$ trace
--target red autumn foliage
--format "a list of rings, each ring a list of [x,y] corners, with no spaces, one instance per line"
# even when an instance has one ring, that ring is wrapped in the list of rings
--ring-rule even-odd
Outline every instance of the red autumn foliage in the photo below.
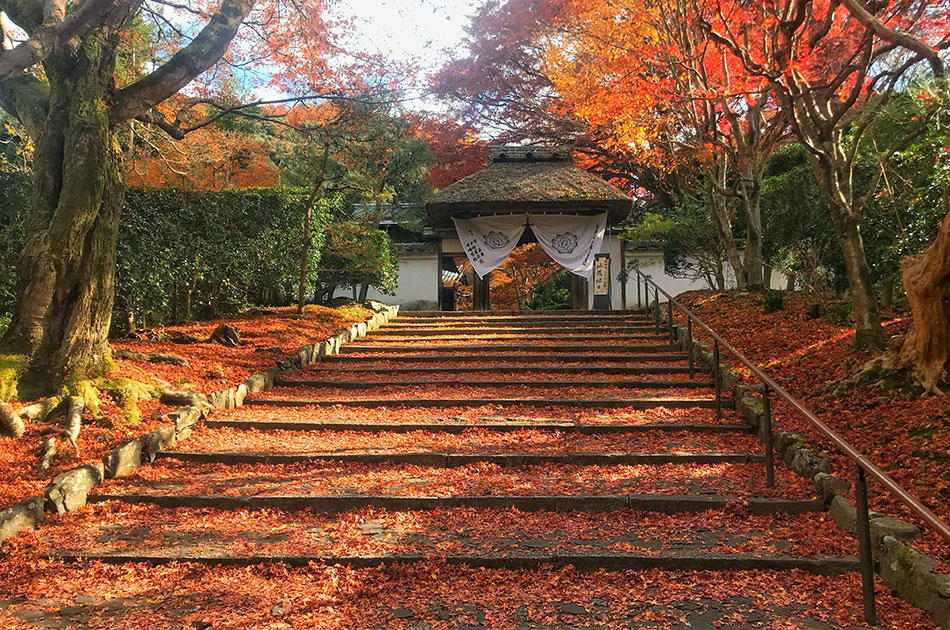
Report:
[[[670,495],[687,493],[692,490],[738,497],[742,499],[760,496],[813,497],[814,489],[810,482],[783,468],[777,470],[776,489],[764,489],[762,464],[687,464],[591,466],[564,464],[544,464],[510,468],[488,462],[481,462],[453,468],[436,468],[418,465],[322,462],[287,464],[210,464],[163,460],[153,465],[137,469],[128,475],[109,483],[108,491],[155,495],[212,493],[230,496],[284,495],[293,494],[433,496],[460,496],[509,494],[523,496],[543,495],[652,493]]]
[[[703,292],[691,292],[680,296],[684,304],[752,361],[765,368],[767,372],[794,395],[800,397],[818,416],[945,520],[950,519],[950,415],[950,399],[946,396],[924,397],[897,387],[884,389],[874,384],[859,385],[838,394],[834,392],[840,381],[852,377],[872,356],[852,349],[854,328],[834,325],[821,318],[812,318],[808,311],[814,299],[804,295],[791,294],[785,297],[785,310],[766,315],[753,297]],[[781,400],[775,399],[773,407],[780,429],[798,432],[831,455],[834,461],[836,474],[850,481],[853,469],[810,423]],[[903,518],[916,519],[894,499],[872,483],[870,487],[872,508]],[[905,316],[895,316],[885,322],[885,331],[892,335],[905,331],[910,323]],[[915,543],[946,557],[948,550],[930,535]]]
[[[383,628],[406,630],[422,622],[434,630],[480,625],[502,630],[524,627],[525,619],[542,627],[565,627],[597,620],[599,626],[614,630],[640,623],[655,627],[687,626],[691,615],[712,612],[737,622],[777,630],[824,626],[839,630],[861,625],[860,597],[861,585],[858,574],[824,577],[799,572],[686,572],[671,574],[664,571],[583,572],[572,567],[542,567],[534,570],[491,571],[431,562],[414,565],[363,569],[315,564],[297,570],[276,564],[248,567],[211,567],[182,563],[159,566],[144,563],[113,566],[100,563],[72,564],[42,559],[31,550],[32,539],[26,537],[3,544],[6,554],[0,566],[0,599],[17,603],[0,610],[0,623],[12,629],[36,627],[27,618],[66,616],[69,606],[81,603],[94,614],[87,616],[89,627],[104,629],[136,628],[157,630],[176,626],[226,628]],[[902,602],[878,584],[877,598],[882,630],[934,629],[923,613]],[[565,603],[573,603],[587,611],[585,615],[571,614]],[[694,596],[698,586],[712,598],[698,601]]]
[[[369,312],[361,307],[347,307],[339,309],[308,305],[301,316],[294,307],[278,308],[208,321],[169,327],[155,332],[160,335],[175,331],[197,338],[201,342],[190,344],[177,344],[169,341],[116,339],[112,343],[113,348],[143,353],[165,353],[177,355],[189,361],[187,367],[137,361],[120,361],[120,371],[123,376],[146,381],[151,377],[156,377],[176,387],[208,393],[214,390],[240,384],[250,375],[274,366],[286,355],[294,352],[301,346],[324,340],[368,316]],[[206,341],[219,324],[229,324],[237,329],[241,338],[241,344],[234,349]]]
[[[274,309],[270,315],[251,314],[175,327],[173,329],[205,340],[220,323],[228,323],[238,328],[247,342],[234,349],[208,343],[180,345],[169,342],[114,340],[112,344],[115,349],[178,354],[189,361],[189,367],[117,359],[117,371],[106,378],[121,376],[151,384],[160,380],[178,387],[187,386],[203,393],[241,383],[251,374],[272,366],[285,354],[294,351],[300,346],[324,339],[339,332],[354,322],[364,320],[368,313],[364,309],[349,307],[338,309],[310,306],[301,317],[292,309]],[[90,410],[86,410],[78,443],[81,455],[77,458],[67,451],[55,458],[49,472],[36,472],[34,450],[40,442],[40,431],[48,426],[43,423],[28,423],[25,435],[18,439],[0,439],[0,467],[5,473],[0,479],[0,508],[41,492],[52,476],[82,463],[97,460],[113,449],[161,424],[150,416],[169,410],[154,400],[139,402],[142,419],[141,423],[129,423],[107,392],[101,395],[101,418],[93,418]],[[280,347],[283,354],[256,352],[256,348]]]

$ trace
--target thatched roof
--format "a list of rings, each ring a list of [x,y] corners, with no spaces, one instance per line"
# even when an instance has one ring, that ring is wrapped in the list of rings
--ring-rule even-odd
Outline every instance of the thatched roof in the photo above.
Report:
[[[443,189],[430,198],[427,208],[436,226],[447,225],[452,217],[463,218],[477,214],[531,212],[561,212],[594,213],[609,211],[612,223],[624,220],[632,207],[632,199],[622,191],[602,179],[575,166],[569,161],[557,158],[547,161],[503,159],[490,162],[486,168]]]

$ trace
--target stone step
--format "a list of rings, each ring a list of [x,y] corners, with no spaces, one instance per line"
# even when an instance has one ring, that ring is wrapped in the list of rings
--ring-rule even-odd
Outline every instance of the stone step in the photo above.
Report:
[[[528,373],[573,374],[645,375],[689,374],[688,366],[661,365],[651,366],[608,366],[600,365],[578,366],[518,365],[494,365],[455,367],[450,366],[436,367],[392,367],[388,366],[345,368],[318,362],[299,374],[318,373],[330,371],[355,376],[374,374],[411,375],[489,373],[521,374]],[[697,364],[695,371],[697,375],[702,372]]]
[[[772,560],[771,568],[824,566],[808,564],[796,565],[793,560],[851,559],[856,547],[854,539],[837,531],[835,523],[823,513],[752,515],[737,506],[697,513],[668,514],[620,509],[605,516],[587,512],[524,512],[508,509],[445,508],[433,511],[389,511],[370,507],[340,514],[303,511],[251,510],[237,517],[227,511],[189,508],[168,509],[159,506],[109,502],[94,505],[75,516],[77,523],[51,523],[41,544],[51,540],[49,553],[89,553],[106,556],[142,553],[168,557],[222,558],[248,555],[248,541],[254,541],[253,556],[334,558],[347,555],[359,558],[422,557],[437,561],[444,555],[469,558],[475,561],[504,557],[548,559],[576,558],[584,568],[610,568],[605,559],[640,562],[650,558],[682,559],[697,554],[717,558],[720,566],[729,558],[757,557]]]
[[[390,360],[402,362],[433,363],[499,362],[514,363],[520,362],[529,363],[542,361],[549,362],[572,363],[621,363],[628,364],[649,363],[684,362],[688,360],[688,356],[684,353],[630,354],[591,354],[563,355],[548,352],[543,354],[518,354],[514,353],[500,354],[491,353],[477,354],[419,354],[409,353],[405,354],[387,353],[359,355],[349,354],[330,355],[324,358],[323,362],[373,362],[383,360]],[[470,348],[460,348],[460,350],[470,351]]]
[[[391,321],[398,322],[450,322],[454,321],[471,322],[510,322],[514,323],[523,322],[546,321],[550,322],[562,320],[584,322],[655,321],[653,314],[622,312],[607,313],[563,312],[533,313],[497,311],[466,314],[456,312],[436,313],[412,312],[402,313]]]
[[[374,505],[387,509],[433,509],[440,506],[567,510],[627,508],[661,512],[693,511],[718,508],[736,500],[764,512],[825,510],[823,501],[816,498],[814,486],[785,467],[776,468],[776,488],[765,489],[765,469],[760,463],[712,463],[587,465],[551,463],[502,466],[480,461],[447,468],[386,462],[366,463],[347,461],[307,461],[292,463],[219,464],[163,458],[147,469],[139,469],[114,480],[100,490],[98,502],[112,498],[134,502],[170,502],[183,507],[281,507],[294,510],[309,507],[322,511]]]
[[[432,554],[350,555],[345,556],[264,554],[217,555],[206,553],[147,552],[83,553],[75,554],[59,553],[46,556],[61,562],[93,561],[108,564],[145,563],[156,565],[175,563],[191,563],[205,565],[247,567],[265,564],[280,564],[297,568],[306,568],[312,564],[361,568],[438,562],[443,564],[485,569],[523,570],[546,566],[569,566],[586,571],[619,571],[657,569],[672,571],[801,571],[824,576],[837,575],[859,571],[859,561],[855,556],[815,558],[773,555],[708,552],[704,551],[670,552],[659,555],[628,552],[575,552],[558,550],[553,552],[501,553],[492,556],[480,555]]]
[[[531,332],[505,335],[476,332],[458,332],[447,334],[437,331],[422,332],[412,331],[398,334],[387,333],[383,335],[371,334],[364,339],[373,345],[382,344],[449,343],[463,341],[477,341],[483,343],[529,343],[541,341],[583,342],[585,343],[606,342],[627,345],[635,344],[639,342],[669,343],[669,335],[656,333],[650,334],[602,334],[594,335],[581,333],[575,334],[559,334]]]
[[[737,501],[737,497],[720,495],[607,494],[581,495],[500,495],[409,496],[360,494],[334,495],[299,494],[294,495],[260,494],[249,496],[236,496],[221,494],[200,494],[104,493],[98,492],[88,495],[88,502],[95,503],[115,501],[131,504],[150,505],[173,509],[184,508],[227,510],[246,510],[275,509],[289,511],[309,510],[322,513],[337,514],[368,507],[397,511],[428,511],[447,508],[512,509],[528,512],[544,511],[559,512],[610,512],[625,509],[666,514],[701,512],[724,508]],[[825,511],[824,501],[820,499],[750,498],[741,500],[743,508],[753,515],[786,514],[802,514]]]
[[[207,428],[225,428],[300,431],[334,431],[376,433],[385,432],[405,433],[412,432],[432,432],[457,434],[474,429],[482,429],[500,432],[511,432],[529,430],[546,430],[587,435],[621,434],[626,433],[673,432],[743,434],[755,434],[755,429],[748,425],[730,425],[666,423],[634,424],[585,424],[566,420],[561,422],[546,421],[528,422],[523,421],[481,422],[477,423],[448,421],[440,422],[360,422],[291,420],[252,420],[232,418],[212,419],[204,421]]]
[[[604,408],[614,409],[625,408],[642,410],[655,408],[680,409],[694,408],[701,409],[714,409],[717,402],[711,398],[672,398],[588,399],[566,398],[467,398],[461,399],[439,398],[364,398],[342,399],[250,398],[244,402],[248,406],[291,407],[333,407],[337,406],[367,408],[394,407],[419,408],[438,408],[468,406],[487,406],[508,407],[512,406],[543,407]],[[730,399],[722,399],[722,409],[734,409],[734,401]]]
[[[755,463],[764,461],[764,455],[739,453],[589,453],[581,452],[565,454],[486,453],[482,454],[423,451],[413,452],[315,453],[259,453],[228,451],[196,452],[178,451],[166,451],[159,454],[159,458],[210,464],[290,464],[316,462],[333,462],[370,464],[383,463],[449,468],[485,463],[506,467],[527,466],[546,464],[563,464],[589,466],[634,465],[719,464]]]
[[[450,318],[454,317],[463,318],[504,317],[512,316],[521,317],[538,317],[557,316],[584,317],[622,317],[645,316],[652,312],[642,308],[637,309],[602,311],[597,311],[573,309],[528,311],[522,310],[461,311],[445,311],[437,310],[421,311],[402,310],[398,316],[411,319],[420,318]]]
[[[663,353],[678,349],[678,344],[607,345],[569,344],[536,344],[532,343],[514,344],[502,343],[480,344],[403,345],[389,344],[358,344],[352,343],[341,346],[341,354],[396,353],[409,353],[420,354],[462,352],[522,352],[541,351],[559,355],[585,353],[605,352],[638,354]]]
[[[403,380],[356,381],[304,379],[281,378],[277,384],[281,386],[350,389],[369,389],[387,387],[443,386],[448,384],[460,387],[508,387],[517,386],[547,388],[556,388],[599,387],[648,389],[685,388],[694,389],[714,387],[714,382],[705,381],[673,380],[650,380],[646,379],[628,380],[580,380],[568,381],[558,380],[458,380],[446,381],[445,379]]]
[[[517,335],[540,334],[565,334],[565,326],[531,325],[498,327],[458,324],[442,326],[426,324],[389,324],[372,332],[371,337],[410,335],[416,334],[422,336],[446,334],[504,334]],[[631,334],[658,335],[666,333],[666,328],[661,328],[653,324],[627,324],[620,326],[608,326],[604,325],[588,326],[570,324],[570,331],[582,335],[616,335]]]

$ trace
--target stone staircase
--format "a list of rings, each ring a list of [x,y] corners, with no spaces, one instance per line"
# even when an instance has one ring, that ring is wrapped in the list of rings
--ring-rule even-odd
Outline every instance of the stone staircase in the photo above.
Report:
[[[762,444],[724,397],[722,418],[717,416],[712,378],[698,369],[691,379],[686,354],[644,314],[633,312],[601,314],[567,312],[555,314],[408,313],[321,363],[283,377],[273,389],[226,416],[213,416],[202,430],[153,465],[103,485],[91,500],[88,526],[69,538],[55,529],[76,526],[65,522],[47,527],[57,556],[117,563],[140,562],[244,566],[276,562],[299,568],[325,563],[364,567],[425,564],[476,567],[492,572],[531,571],[540,582],[551,578],[550,565],[609,571],[596,579],[625,581],[645,579],[694,584],[690,597],[668,602],[689,625],[652,625],[632,612],[622,627],[754,627],[777,620],[794,620],[809,628],[839,628],[804,602],[816,594],[803,575],[855,582],[856,543],[835,531],[811,485],[781,466],[774,489],[765,488]],[[787,573],[784,594],[721,595],[711,584],[743,582],[751,570],[770,580]],[[520,628],[542,628],[527,616]],[[580,611],[593,611],[596,605],[572,604]],[[423,624],[425,610],[409,610]],[[551,584],[551,601],[564,606]]]

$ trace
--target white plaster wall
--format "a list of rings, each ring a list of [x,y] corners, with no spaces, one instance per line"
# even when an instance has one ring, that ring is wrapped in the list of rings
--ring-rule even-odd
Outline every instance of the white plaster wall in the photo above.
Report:
[[[635,259],[640,261],[640,271],[649,276],[664,290],[674,296],[686,291],[695,290],[704,290],[710,288],[704,280],[693,280],[671,277],[665,273],[662,252],[635,252],[627,250],[626,259],[628,263]],[[621,241],[613,235],[605,237],[600,253],[609,253],[611,258],[611,306],[614,311],[624,309],[621,299],[621,284],[618,279],[621,263]],[[631,273],[627,282],[627,309],[638,309],[636,273]],[[783,274],[773,270],[770,286],[774,288],[784,288],[786,280]],[[726,264],[726,286],[734,286],[734,277],[730,269]],[[593,307],[593,279],[589,284],[589,303]],[[661,293],[661,302],[665,300]]]
[[[399,266],[398,283],[395,296],[384,295],[372,289],[368,293],[368,298],[390,304],[396,303],[401,306],[410,305],[415,302],[423,301],[432,302],[431,307],[435,308],[438,301],[439,277],[438,257],[434,252],[424,254],[405,254],[399,257]]]

